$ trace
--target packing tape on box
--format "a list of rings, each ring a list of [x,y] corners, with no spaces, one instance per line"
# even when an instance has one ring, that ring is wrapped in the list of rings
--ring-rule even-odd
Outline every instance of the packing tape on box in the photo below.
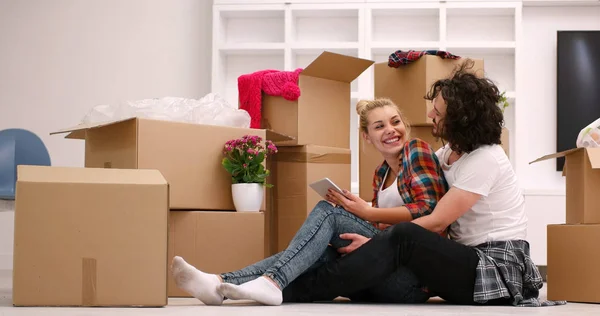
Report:
[[[279,152],[274,156],[277,161],[287,162],[310,163],[340,164],[351,164],[351,154],[333,153],[317,154],[313,153],[299,152]]]
[[[96,289],[97,283],[97,260],[92,258],[82,258],[82,306],[95,306],[96,304],[97,293]]]

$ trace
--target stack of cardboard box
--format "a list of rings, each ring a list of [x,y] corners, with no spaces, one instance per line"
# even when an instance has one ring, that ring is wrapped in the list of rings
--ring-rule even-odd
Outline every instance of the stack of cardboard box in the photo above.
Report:
[[[577,302],[600,303],[600,254],[597,243],[600,239],[600,195],[598,191],[600,184],[600,148],[577,148],[549,155],[539,158],[531,163],[561,157],[565,157],[563,173],[566,177],[566,224],[553,224],[547,226],[547,295],[549,300],[563,300]]]
[[[429,55],[424,55],[416,61],[407,65],[403,65],[397,68],[389,67],[387,62],[374,64],[374,98],[388,98],[398,105],[411,127],[411,138],[419,138],[427,142],[436,150],[443,146],[442,141],[432,135],[432,121],[427,115],[432,108],[432,103],[424,99],[432,84],[437,80],[448,77],[466,59],[443,59],[437,56]],[[359,131],[359,196],[369,202],[373,200],[373,192],[372,183],[375,170],[383,162],[383,158],[375,148],[364,140],[361,131]],[[484,61],[480,59],[473,59],[474,63],[473,71],[478,75],[484,75]],[[504,128],[502,138],[502,145],[508,155],[508,131]]]
[[[67,138],[85,139],[85,168],[23,167],[19,170],[16,203],[14,285],[14,305],[77,305],[110,306],[123,305],[164,306],[168,296],[188,296],[176,287],[168,272],[169,261],[176,255],[182,256],[191,264],[207,272],[218,273],[239,269],[264,258],[269,249],[264,212],[248,213],[235,212],[231,194],[231,178],[221,164],[223,147],[228,140],[250,134],[277,141],[288,138],[267,130],[193,124],[146,119],[133,118],[117,121],[81,125],[56,132],[68,133]]]
[[[264,95],[262,105],[262,126],[293,137],[294,140],[278,143],[278,153],[274,155],[270,168],[273,172],[271,177],[274,187],[267,193],[274,212],[270,212],[271,254],[285,249],[313,208],[322,198],[307,185],[313,182],[327,177],[339,186],[350,191],[351,179],[350,124],[351,82],[372,65],[373,61],[328,52],[324,52],[301,72],[298,83],[301,93],[298,101],[289,101],[281,97]]]

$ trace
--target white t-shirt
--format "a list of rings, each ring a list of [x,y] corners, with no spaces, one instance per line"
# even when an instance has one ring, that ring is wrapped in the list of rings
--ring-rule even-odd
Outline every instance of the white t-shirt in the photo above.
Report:
[[[450,187],[454,187],[482,195],[475,205],[451,225],[449,234],[452,239],[469,246],[474,246],[491,241],[526,239],[527,219],[524,208],[524,199],[511,163],[500,145],[489,145],[483,146],[467,154],[463,154],[458,160],[451,165],[446,164],[452,149],[447,145],[436,152],[444,171],[445,177]]]
[[[384,189],[382,189],[391,168],[389,168],[384,177],[380,188],[377,197],[377,203],[379,208],[391,208],[403,206],[405,203],[400,195],[397,183],[397,178],[391,185]]]

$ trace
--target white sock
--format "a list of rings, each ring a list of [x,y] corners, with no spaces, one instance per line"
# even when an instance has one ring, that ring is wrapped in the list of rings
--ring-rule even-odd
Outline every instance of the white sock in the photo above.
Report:
[[[222,283],[218,289],[221,294],[229,299],[238,300],[252,300],[265,305],[281,305],[282,301],[282,291],[271,281],[264,277],[260,277],[256,279],[240,285],[236,285],[227,283]]]
[[[200,271],[186,262],[185,262],[183,258],[177,256],[173,258],[172,267],[172,273],[178,287],[207,305],[221,305],[223,301],[223,296],[218,293],[217,288],[222,282],[218,276],[213,274],[208,274]]]

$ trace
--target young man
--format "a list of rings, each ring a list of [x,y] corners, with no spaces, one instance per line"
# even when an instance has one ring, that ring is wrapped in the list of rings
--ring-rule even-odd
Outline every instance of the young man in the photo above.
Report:
[[[296,279],[283,293],[284,301],[305,302],[331,299],[337,296],[350,296],[377,285],[398,269],[404,267],[412,271],[434,296],[439,296],[449,302],[459,304],[496,304],[522,306],[542,306],[564,304],[566,302],[541,302],[537,297],[543,284],[539,272],[529,256],[529,245],[526,239],[527,219],[524,208],[524,202],[517,179],[509,160],[500,145],[503,116],[498,106],[499,90],[489,79],[478,77],[468,70],[472,65],[472,61],[468,61],[450,78],[435,82],[425,99],[433,101],[433,109],[428,116],[434,120],[433,134],[448,143],[436,152],[444,171],[450,189],[437,205],[432,214],[390,227],[370,240],[356,236],[352,245],[353,251],[344,257],[330,261]],[[437,233],[449,227],[449,238],[443,238]]]

